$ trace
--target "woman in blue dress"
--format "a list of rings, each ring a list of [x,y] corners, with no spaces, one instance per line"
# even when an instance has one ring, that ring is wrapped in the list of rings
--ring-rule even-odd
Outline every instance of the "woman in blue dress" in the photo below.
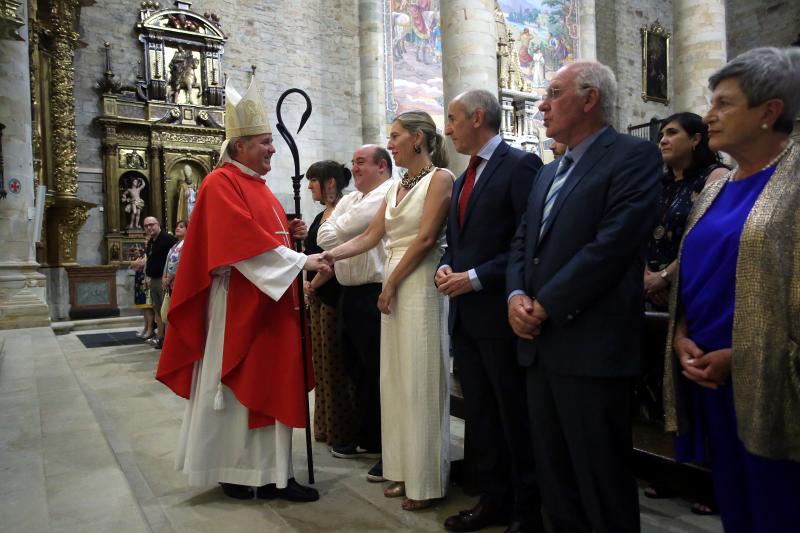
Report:
[[[708,79],[712,95],[711,106],[704,119],[709,127],[709,148],[728,153],[738,165],[723,178],[707,186],[697,200],[687,222],[670,303],[671,315],[664,380],[664,401],[667,427],[685,438],[692,437],[696,455],[710,451],[715,489],[724,528],[728,532],[797,532],[800,510],[800,287],[800,146],[789,139],[800,108],[800,49],[757,48],[738,56]]]

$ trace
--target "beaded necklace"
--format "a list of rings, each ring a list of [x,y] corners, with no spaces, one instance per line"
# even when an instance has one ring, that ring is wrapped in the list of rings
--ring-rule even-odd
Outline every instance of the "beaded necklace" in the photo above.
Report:
[[[410,177],[408,172],[406,171],[401,179],[401,183],[404,188],[409,189],[413,188],[421,179],[431,171],[434,167],[433,163],[430,163],[424,167],[415,175]]]

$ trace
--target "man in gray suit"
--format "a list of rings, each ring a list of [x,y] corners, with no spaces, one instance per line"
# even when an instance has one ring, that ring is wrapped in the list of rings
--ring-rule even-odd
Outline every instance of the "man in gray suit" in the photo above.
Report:
[[[643,297],[643,244],[652,224],[660,188],[661,157],[655,144],[617,133],[610,125],[616,99],[616,81],[610,69],[598,63],[573,63],[557,71],[541,104],[547,135],[569,147],[562,158],[543,167],[534,182],[526,211],[511,246],[507,275],[508,319],[519,339],[518,360],[527,370],[527,391],[534,451],[544,510],[558,531],[632,532],[640,530],[637,489],[631,470],[632,445],[630,400],[632,381],[641,369],[641,346],[644,316]]]

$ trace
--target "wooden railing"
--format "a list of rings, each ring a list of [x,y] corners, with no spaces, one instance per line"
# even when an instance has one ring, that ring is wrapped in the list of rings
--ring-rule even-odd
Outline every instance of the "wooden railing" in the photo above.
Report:
[[[649,122],[637,125],[629,125],[627,128],[628,134],[646,140],[648,140],[654,143],[658,143],[661,124],[661,120],[654,116]]]

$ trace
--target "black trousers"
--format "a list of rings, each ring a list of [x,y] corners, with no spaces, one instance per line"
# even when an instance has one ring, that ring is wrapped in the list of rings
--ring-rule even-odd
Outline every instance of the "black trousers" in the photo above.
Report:
[[[638,492],[632,469],[632,419],[630,410],[633,380],[629,378],[603,378],[557,375],[546,370],[540,362],[527,369],[527,390],[537,471],[544,509],[558,532],[628,533],[640,531]]]
[[[356,407],[358,418],[358,445],[370,451],[381,451],[380,382],[380,313],[377,307],[377,302],[383,286],[379,283],[356,286],[343,286],[338,312],[338,326],[342,352],[356,391]]]
[[[540,520],[540,502],[531,443],[525,389],[525,373],[516,363],[516,339],[476,339],[463,327],[457,326],[451,337],[455,362],[464,397],[468,446],[473,453],[469,459],[474,462],[483,498],[489,498],[495,506],[508,508],[511,520]]]

